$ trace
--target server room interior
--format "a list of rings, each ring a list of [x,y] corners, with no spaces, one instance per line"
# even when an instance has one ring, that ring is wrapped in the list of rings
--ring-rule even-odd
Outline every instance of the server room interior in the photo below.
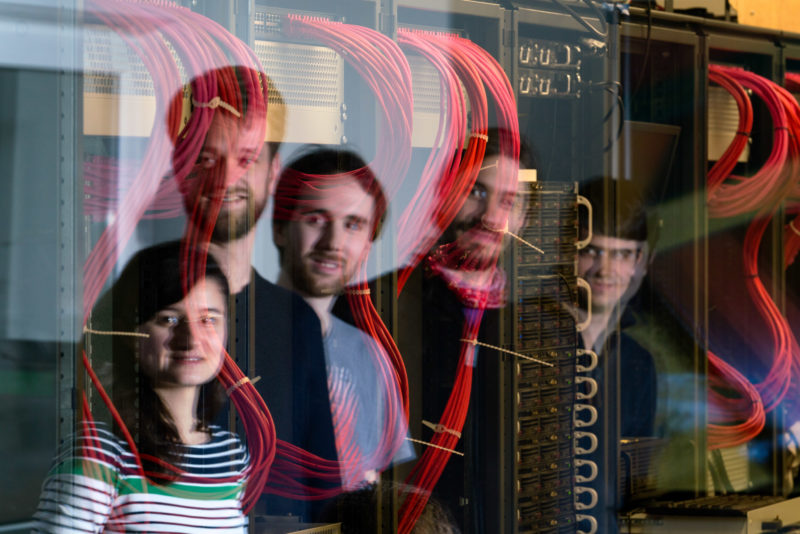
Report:
[[[734,185],[774,164],[774,121],[771,107],[752,89],[753,129],[740,131],[736,104],[717,83],[709,82],[709,64],[738,67],[784,86],[784,75],[800,71],[800,35],[741,29],[732,23],[652,11],[615,2],[529,0],[516,2],[323,0],[185,1],[180,4],[215,21],[253,48],[281,97],[268,102],[288,117],[280,132],[282,161],[309,143],[354,148],[368,163],[380,157],[381,111],[378,100],[350,59],[304,37],[286,36],[276,18],[293,12],[377,30],[396,39],[400,29],[453,34],[477,44],[500,63],[513,89],[520,133],[532,150],[537,180],[519,183],[525,221],[515,236],[507,235],[497,264],[505,276],[506,301],[484,313],[465,423],[416,532],[433,523],[454,532],[675,532],[792,532],[800,518],[771,511],[797,494],[800,436],[791,408],[799,397],[795,380],[798,268],[783,258],[790,248],[793,190],[786,188],[779,204],[720,217],[709,205],[707,175],[738,135],[749,139],[727,178]],[[89,91],[104,67],[59,69],[59,42],[43,42],[41,27],[57,32],[70,16],[77,28],[80,15],[61,4],[45,7],[0,6],[0,17],[19,22],[13,35],[27,48],[53,52],[56,61],[1,52],[2,163],[11,193],[0,199],[5,257],[0,284],[3,310],[2,412],[11,429],[0,440],[8,454],[0,466],[0,532],[28,531],[53,454],[80,414],[73,393],[83,378],[78,370],[83,264],[113,215],[85,216],[84,174],[92,162],[118,166],[139,161],[147,149],[149,126],[119,131],[124,121],[92,124],[101,103]],[[416,458],[385,469],[377,486],[328,503],[327,515],[286,520],[257,506],[250,521],[253,531],[393,532],[399,529],[405,482],[443,427],[425,413],[443,408],[455,380],[455,359],[430,357],[432,336],[461,332],[441,300],[430,302],[431,281],[420,266],[397,297],[399,221],[424,175],[439,120],[439,81],[419,55],[407,54],[415,86],[410,167],[393,195],[381,237],[374,244],[366,267],[373,303],[399,348],[409,378],[409,434]],[[621,188],[612,182],[625,182],[641,201],[648,234],[634,252],[634,288],[612,307],[604,342],[588,348],[582,338],[591,306],[591,284],[582,281],[578,260],[593,250],[599,263],[616,261],[592,238],[620,225]],[[136,249],[182,236],[184,216],[141,220],[130,243],[123,243],[117,271]],[[773,341],[775,324],[785,326],[792,362],[778,400],[770,403],[762,386],[780,354]],[[278,260],[266,215],[259,226],[253,266],[268,280],[277,280]],[[153,93],[114,83],[107,93],[132,116]],[[636,436],[622,433],[626,414],[647,407],[637,399],[652,397],[651,429]],[[106,60],[126,64],[107,70],[143,68],[123,46],[99,39]],[[782,320],[767,324],[752,295],[752,280],[759,280]],[[766,508],[779,522],[758,521],[758,530],[736,530],[731,518]],[[650,379],[624,367],[624,348],[636,346]],[[770,217],[759,249],[747,249],[754,220]],[[602,184],[602,201],[588,206],[580,194],[587,183]],[[93,39],[86,31],[72,52],[74,65],[91,65],[82,48]],[[735,415],[756,412],[748,403],[762,408],[756,424]],[[490,94],[488,126],[500,123]],[[435,345],[458,350],[461,338]]]

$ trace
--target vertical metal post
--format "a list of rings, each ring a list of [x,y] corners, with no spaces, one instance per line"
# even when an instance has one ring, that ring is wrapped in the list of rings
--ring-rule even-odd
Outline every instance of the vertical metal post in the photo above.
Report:
[[[57,328],[57,403],[58,417],[57,440],[62,440],[74,432],[76,405],[75,385],[78,366],[78,341],[80,337],[82,315],[82,279],[84,254],[81,240],[82,230],[82,180],[78,169],[82,130],[82,74],[78,68],[82,63],[83,48],[80,27],[82,0],[64,0],[59,4],[58,37],[58,155],[58,208],[57,259],[58,263]]]
[[[697,498],[706,492],[706,436],[707,418],[706,401],[707,391],[708,343],[708,311],[709,307],[708,292],[708,217],[705,200],[706,196],[706,182],[708,115],[708,77],[709,51],[707,35],[701,29],[698,33],[698,44],[695,56],[695,112],[693,136],[694,144],[694,204],[693,211],[695,219],[693,225],[695,229],[693,258],[694,256],[693,277],[695,281],[694,316],[698,323],[696,332],[705,332],[704,339],[698,341],[694,358],[694,396],[696,404],[694,427],[695,428],[694,493]]]

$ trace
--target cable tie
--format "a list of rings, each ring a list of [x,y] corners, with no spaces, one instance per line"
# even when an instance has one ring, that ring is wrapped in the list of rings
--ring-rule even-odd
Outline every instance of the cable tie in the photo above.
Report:
[[[475,132],[474,132],[470,134],[471,139],[472,137],[484,140],[486,142],[488,142],[488,135]]]
[[[545,251],[529,242],[517,235],[510,231],[506,227],[505,233],[529,247],[544,255]]]
[[[777,126],[773,128],[775,129],[773,130],[786,130],[788,133],[789,129],[787,126]]]
[[[757,278],[759,276],[758,273],[753,273],[755,274],[750,274],[746,275],[746,278]]]
[[[428,442],[407,437],[406,436],[405,440],[435,448],[449,452],[463,457],[464,453],[459,452],[455,450],[444,447]]]
[[[253,385],[258,382],[261,378],[259,375],[251,380],[248,376],[244,376],[235,383],[228,388],[227,387],[226,394],[230,397],[231,393],[246,383],[250,382],[252,386]]]
[[[789,226],[792,231],[799,236],[800,236],[800,230],[797,229],[794,225],[794,220],[793,220],[789,222]]]
[[[749,138],[750,137],[750,133],[746,131],[738,131],[737,130],[736,135],[739,135],[744,136]]]
[[[461,338],[460,341],[462,342],[466,342],[471,344],[488,348],[513,355],[523,359],[529,360],[550,367],[554,367],[554,364],[541,360],[516,352],[508,350],[503,348],[480,342],[476,339],[471,339]]]
[[[497,160],[493,163],[479,168],[479,172],[492,168],[494,168],[498,166],[498,161],[500,160]]]
[[[84,326],[83,333],[87,333],[96,335],[119,336],[126,336],[135,337],[148,338],[151,336],[149,334],[138,332],[116,331],[104,331],[92,329],[88,327]]]
[[[448,428],[441,424],[435,424],[425,420],[422,420],[422,424],[432,429],[437,433],[448,433],[460,439],[462,435],[461,433],[455,430]]]
[[[371,293],[370,289],[368,288],[366,289],[347,289],[346,288],[345,293],[351,295],[370,295]]]
[[[221,107],[234,115],[238,118],[241,118],[241,113],[237,110],[233,106],[222,100],[219,96],[216,96],[206,103],[199,102],[193,98],[192,101],[193,105],[197,107],[206,108],[216,109],[217,107]]]

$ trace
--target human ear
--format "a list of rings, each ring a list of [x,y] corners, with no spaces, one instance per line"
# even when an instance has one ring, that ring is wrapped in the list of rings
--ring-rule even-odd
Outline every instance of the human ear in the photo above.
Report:
[[[275,190],[277,184],[277,180],[279,176],[281,169],[281,165],[280,158],[279,154],[271,155],[271,159],[268,172],[269,172],[268,191],[269,196],[274,198]]]
[[[288,241],[287,230],[287,225],[282,222],[274,221],[272,228],[273,242],[279,249],[285,247]]]

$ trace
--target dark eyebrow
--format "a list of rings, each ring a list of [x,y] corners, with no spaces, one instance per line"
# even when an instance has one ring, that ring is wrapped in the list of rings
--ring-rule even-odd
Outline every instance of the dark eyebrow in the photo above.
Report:
[[[366,223],[369,221],[364,217],[357,215],[349,215],[345,217],[348,221],[354,221]]]
[[[319,214],[328,215],[330,212],[327,210],[320,208],[315,208],[311,209],[309,208],[303,209],[304,208],[299,208],[298,210],[301,215],[314,214]]]

